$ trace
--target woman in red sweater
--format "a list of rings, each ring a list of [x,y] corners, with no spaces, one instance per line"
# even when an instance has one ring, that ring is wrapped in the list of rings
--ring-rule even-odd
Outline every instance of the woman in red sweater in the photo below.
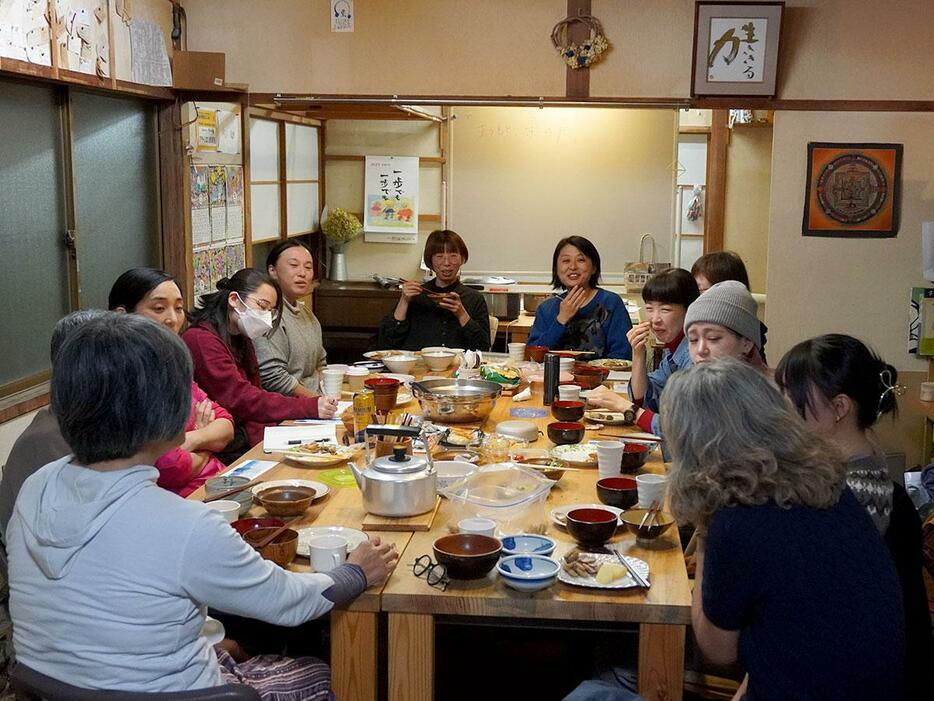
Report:
[[[322,396],[285,396],[261,389],[258,365],[251,339],[268,334],[278,325],[282,302],[277,283],[264,273],[248,268],[237,272],[230,279],[224,278],[217,282],[218,292],[202,296],[202,306],[190,315],[191,326],[181,335],[192,355],[195,380],[209,395],[227,409],[234,419],[236,432],[234,440],[224,451],[223,456],[229,462],[263,439],[264,428],[288,419],[333,417],[337,407],[336,400]]]

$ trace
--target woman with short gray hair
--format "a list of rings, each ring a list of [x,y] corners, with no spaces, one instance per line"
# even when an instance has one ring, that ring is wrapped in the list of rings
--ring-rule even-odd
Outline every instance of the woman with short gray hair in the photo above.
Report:
[[[312,658],[270,660],[266,655],[238,664],[223,650],[212,647],[201,633],[207,607],[286,626],[296,626],[356,597],[368,586],[384,580],[398,558],[393,548],[374,538],[355,549],[344,564],[326,574],[291,573],[260,557],[217,512],[200,502],[183,500],[157,486],[156,458],[182,443],[191,405],[192,364],[184,344],[171,331],[140,315],[107,313],[73,331],[57,354],[52,373],[51,402],[62,433],[75,453],[42,467],[23,484],[7,531],[10,566],[10,604],[17,661],[45,675],[85,689],[145,692],[165,692],[212,687],[235,681],[253,685],[264,699],[279,701],[330,698],[330,675],[326,664]]]
[[[901,698],[904,679],[904,622],[898,580],[884,544],[864,509],[845,485],[843,459],[827,441],[809,434],[772,382],[748,364],[730,358],[699,364],[671,376],[661,399],[662,424],[674,462],[670,475],[670,503],[676,519],[698,528],[697,569],[691,620],[700,649],[713,663],[729,664],[738,658],[749,674],[737,698],[774,699],[806,698],[837,699]]]

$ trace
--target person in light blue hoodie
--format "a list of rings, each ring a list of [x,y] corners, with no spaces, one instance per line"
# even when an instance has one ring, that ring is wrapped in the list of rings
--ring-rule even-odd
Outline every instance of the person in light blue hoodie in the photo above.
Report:
[[[24,482],[6,533],[10,576],[10,605],[17,662],[45,675],[86,689],[161,692],[213,687],[234,681],[253,685],[264,699],[331,699],[328,666],[312,658],[272,661],[266,656],[237,664],[225,651],[212,647],[201,633],[207,607],[287,626],[298,625],[358,596],[367,586],[383,581],[397,560],[395,550],[375,539],[358,547],[343,565],[326,574],[291,573],[260,557],[217,512],[200,502],[184,500],[156,486],[155,458],[181,443],[190,407],[191,359],[183,343],[168,330],[142,316],[106,313],[71,332],[54,361],[50,404],[73,454],[47,464]]]

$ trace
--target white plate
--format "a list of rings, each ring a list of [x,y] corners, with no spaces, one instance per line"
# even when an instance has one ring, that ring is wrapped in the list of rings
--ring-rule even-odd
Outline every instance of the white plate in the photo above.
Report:
[[[209,616],[207,616],[201,630],[201,636],[206,638],[209,645],[215,645],[223,641],[226,636],[225,628],[220,621]]]
[[[366,534],[359,530],[347,527],[339,526],[311,526],[296,529],[298,534],[297,554],[304,557],[309,557],[309,542],[312,537],[323,535],[336,535],[345,538],[348,542],[348,552],[352,551],[368,538]]]
[[[559,581],[578,586],[602,589],[624,589],[638,586],[631,574],[613,581],[607,584],[598,583],[594,576],[580,577],[572,575],[563,569],[564,560],[563,556],[559,562],[562,566],[558,574]],[[628,556],[624,556],[628,563],[648,582],[649,578],[649,569],[647,563],[640,559]],[[600,565],[607,563],[619,564],[616,555],[607,553],[590,553]]]
[[[573,467],[597,467],[597,450],[591,441],[577,444],[557,446],[551,450],[551,456],[563,460]]]
[[[400,391],[397,396],[395,407],[400,407],[405,405],[411,402],[414,398],[411,392],[407,392]]]
[[[619,371],[626,371],[631,369],[632,365],[631,361],[623,359],[613,359],[604,358],[589,361],[589,364],[593,366]]]
[[[624,414],[619,412],[604,411],[598,410],[590,410],[585,411],[584,418],[591,421],[607,425],[623,425],[627,424]],[[598,418],[600,417],[607,417],[605,418]]]
[[[317,502],[329,493],[330,489],[326,484],[317,481],[300,479],[285,479],[283,480],[275,480],[267,481],[253,487],[251,490],[254,496],[259,492],[268,488],[281,486],[304,487],[315,489],[316,493],[315,502]]]
[[[550,515],[552,522],[559,526],[566,527],[566,516],[569,511],[581,508],[589,508],[605,510],[615,513],[618,518],[619,526],[623,525],[621,518],[623,510],[618,508],[598,503],[581,503],[579,504],[574,504],[557,507],[551,510]]]
[[[297,451],[283,451],[283,456],[288,462],[309,467],[325,467],[339,464],[347,461],[355,457],[359,452],[359,450],[344,446],[338,446],[338,451],[334,454],[329,453],[313,454],[308,454]]]

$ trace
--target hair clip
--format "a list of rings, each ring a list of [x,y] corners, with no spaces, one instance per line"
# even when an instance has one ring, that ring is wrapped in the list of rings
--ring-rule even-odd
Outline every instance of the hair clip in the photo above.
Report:
[[[907,386],[902,384],[894,383],[891,371],[889,369],[885,369],[879,373],[880,381],[884,389],[880,395],[877,412],[877,418],[881,416],[883,412],[882,409],[885,398],[890,392],[897,396],[903,396],[907,390]]]

